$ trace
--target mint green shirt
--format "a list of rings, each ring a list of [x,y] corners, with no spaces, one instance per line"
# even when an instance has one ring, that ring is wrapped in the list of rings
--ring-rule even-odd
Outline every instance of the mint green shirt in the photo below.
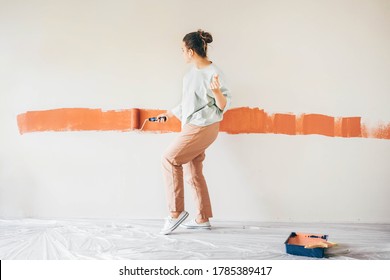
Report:
[[[224,74],[221,71],[214,63],[213,63],[206,67],[199,70],[195,65],[187,72],[183,79],[183,90],[181,103],[171,110],[171,111],[181,122],[182,127],[188,123],[199,126],[206,126],[222,120],[223,118],[223,114],[230,108],[231,102],[231,94],[228,88]],[[227,100],[226,107],[222,110],[217,107],[213,92],[210,87],[214,74],[219,74],[220,89]]]

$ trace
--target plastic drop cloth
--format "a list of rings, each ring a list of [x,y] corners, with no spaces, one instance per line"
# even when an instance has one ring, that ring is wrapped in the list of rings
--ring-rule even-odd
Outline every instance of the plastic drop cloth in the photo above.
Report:
[[[337,243],[336,247],[326,249],[327,259],[375,259],[390,260],[390,224],[333,224],[238,222],[212,221],[213,230],[191,230],[179,228],[170,235],[165,236],[157,234],[163,224],[163,220],[107,220],[85,219],[0,219],[0,259],[6,260],[17,259],[136,259],[144,260],[159,259],[299,259],[311,259],[313,258],[290,255],[286,253],[284,242],[292,231],[299,232],[323,234],[329,235],[329,241]]]

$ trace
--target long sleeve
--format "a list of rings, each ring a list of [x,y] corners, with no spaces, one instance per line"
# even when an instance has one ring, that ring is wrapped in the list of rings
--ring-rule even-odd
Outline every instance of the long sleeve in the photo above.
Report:
[[[226,98],[226,104],[223,110],[220,111],[223,113],[224,113],[231,108],[231,96],[232,98],[230,90],[225,86],[222,86],[221,89],[222,93]]]
[[[177,106],[170,110],[181,122],[182,114],[182,105],[181,103],[177,105]]]

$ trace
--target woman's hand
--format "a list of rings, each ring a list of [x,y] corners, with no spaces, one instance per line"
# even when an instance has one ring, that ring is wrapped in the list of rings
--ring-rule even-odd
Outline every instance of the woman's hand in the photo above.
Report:
[[[174,116],[170,111],[165,111],[167,112],[158,115],[157,118],[158,122],[164,122],[168,121],[168,119]]]
[[[214,95],[216,102],[217,107],[221,110],[223,111],[225,107],[227,102],[226,98],[222,93],[221,89],[220,88],[219,77],[217,73],[213,78],[212,83],[211,81],[210,87]]]
[[[217,73],[214,77],[213,75],[212,83],[211,81],[210,87],[212,91],[215,94],[213,95],[217,94],[221,94],[222,93],[220,89],[219,77]]]

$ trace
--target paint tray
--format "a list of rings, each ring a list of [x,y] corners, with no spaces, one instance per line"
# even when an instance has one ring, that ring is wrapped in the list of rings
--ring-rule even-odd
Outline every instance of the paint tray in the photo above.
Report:
[[[300,233],[292,232],[286,241],[285,240],[286,251],[288,254],[304,256],[310,257],[323,258],[324,256],[326,246],[328,237],[327,235],[310,234],[304,233]]]

